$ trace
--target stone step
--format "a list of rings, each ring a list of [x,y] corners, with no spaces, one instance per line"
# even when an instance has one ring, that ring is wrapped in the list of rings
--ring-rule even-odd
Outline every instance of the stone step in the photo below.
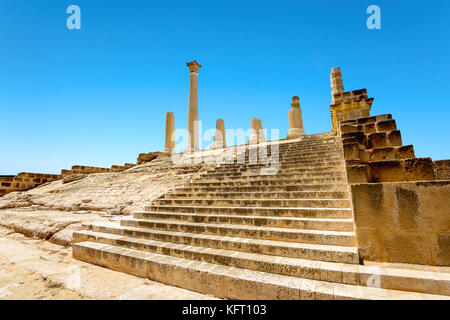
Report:
[[[278,173],[320,173],[341,172],[345,172],[345,166],[343,165],[341,166],[328,166],[308,168],[292,168],[288,167],[278,168]],[[219,166],[205,172],[210,173],[219,173],[221,174],[234,173],[257,172],[259,172],[261,167],[248,167],[244,166],[233,168],[223,168]]]
[[[344,166],[344,160],[334,161],[330,161],[325,158],[319,161],[306,161],[298,162],[284,163],[278,164],[278,168],[313,168],[327,166]],[[266,167],[276,165],[271,163],[267,164],[259,163],[255,164],[251,164],[247,162],[242,163],[238,163],[224,163],[219,166],[222,168],[227,168],[231,169],[238,168],[249,168]]]
[[[308,259],[322,261],[341,262],[354,264],[358,264],[359,260],[358,252],[356,247],[327,245],[257,239],[249,238],[221,236],[209,234],[203,234],[153,229],[148,229],[120,226],[115,223],[90,223],[84,225],[85,229],[97,232],[112,234],[143,239],[163,241],[186,245],[192,245],[243,252],[257,253],[275,256]],[[74,241],[77,242],[76,231],[74,234]]]
[[[308,208],[294,207],[296,208],[288,207],[249,207],[199,206],[174,206],[164,205],[160,206],[156,205],[150,205],[145,208],[145,212],[167,212],[190,213],[200,213],[238,215],[253,215],[262,216],[285,217],[300,217],[323,218],[352,218],[352,212],[350,208]]]
[[[371,279],[377,278],[380,288],[401,290],[415,292],[438,294],[450,296],[450,273],[439,273],[406,269],[384,268],[332,262],[325,262],[295,258],[279,257],[274,260],[274,256],[202,247],[201,246],[181,245],[173,243],[127,237],[90,231],[79,231],[77,236],[78,242],[95,242],[125,248],[175,257],[233,267],[302,278],[354,285],[369,286],[373,285]]]
[[[270,176],[275,178],[286,179],[294,179],[317,178],[324,178],[333,177],[346,178],[346,172],[342,171],[330,172],[308,173],[304,172],[298,173],[294,172],[286,173],[275,172],[275,175],[263,175],[259,172],[250,172],[228,173],[212,173],[208,172],[202,175],[199,179],[207,179],[205,180],[214,179],[220,180],[233,179],[252,177],[266,177]]]
[[[356,243],[355,233],[350,231],[337,231],[317,230],[295,229],[267,227],[262,227],[243,225],[222,224],[196,223],[183,221],[161,220],[139,219],[131,218],[121,220],[121,225],[139,228],[144,228],[175,231],[208,234],[212,234],[226,236],[234,236],[266,240],[274,240],[295,242],[319,244],[345,246],[354,246]]]
[[[181,193],[179,192],[167,193],[160,198],[163,199],[262,199],[260,198],[267,199],[327,199],[331,198],[336,199],[348,199],[348,191],[302,191],[280,192],[273,192],[269,191],[265,192],[233,192],[219,191],[217,192],[203,192]]]
[[[318,152],[305,153],[299,152],[280,152],[272,154],[273,153],[258,152],[252,153],[252,157],[250,154],[237,154],[235,159],[254,159],[277,158],[287,160],[297,159],[302,160],[314,160],[326,157],[338,159],[343,159],[343,152],[335,151],[328,151],[322,152],[318,151]]]
[[[310,229],[316,230],[339,231],[354,231],[353,219],[310,218],[286,217],[254,216],[226,215],[202,214],[177,213],[169,212],[146,212],[144,213],[135,213],[134,217],[137,219],[147,219],[154,220],[158,219],[169,220],[180,220],[189,222],[202,223],[231,224],[237,225],[238,224],[256,226],[263,226],[281,228]]]
[[[226,180],[212,179],[200,179],[202,178],[193,179],[188,186],[207,186],[211,187],[216,186],[265,186],[284,185],[295,184],[299,185],[306,184],[318,184],[337,183],[341,183],[346,182],[346,178],[340,177],[318,178],[309,178],[297,179],[279,178],[272,176],[262,176],[260,175],[255,177],[250,177],[239,179]]]
[[[189,199],[187,198],[183,199],[177,198],[179,199],[158,199],[153,201],[153,205],[164,206],[166,205],[171,206],[217,206],[221,207],[225,206],[232,207],[292,207],[317,208],[350,208],[351,204],[348,199],[219,199]]]
[[[344,159],[343,155],[331,154],[325,154],[323,155],[317,155],[313,157],[308,157],[292,155],[293,156],[274,156],[273,158],[269,157],[265,158],[258,157],[249,159],[248,157],[244,157],[235,159],[234,162],[241,163],[247,163],[251,164],[266,163],[270,164],[271,163],[278,162],[281,164],[290,164],[318,162],[323,161],[325,158],[328,161],[343,161]]]
[[[197,261],[122,247],[113,246],[106,244],[86,241],[73,244],[73,256],[77,259],[119,271],[161,282],[221,298],[236,299],[320,299],[408,299],[448,299],[448,296],[418,293],[346,284],[288,276]]]
[[[284,192],[307,191],[347,191],[349,186],[345,183],[337,183],[331,184],[327,184],[321,184],[299,185],[289,184],[277,186],[268,186],[264,185],[260,186],[227,186],[211,187],[200,185],[194,186],[187,184],[181,188],[176,189],[172,192],[177,193],[198,193],[223,192]]]

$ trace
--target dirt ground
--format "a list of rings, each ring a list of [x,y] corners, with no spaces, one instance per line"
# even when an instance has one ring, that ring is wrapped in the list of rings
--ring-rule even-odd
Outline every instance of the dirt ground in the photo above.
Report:
[[[85,299],[94,300],[99,299],[142,300],[146,299],[153,300],[173,300],[186,299],[193,300],[216,299],[209,296],[122,273],[114,271],[72,259],[72,250],[70,246],[66,247],[51,243],[45,240],[29,238],[6,228],[0,227],[0,300],[20,300],[24,299],[41,300],[54,300],[69,299],[74,300]]]

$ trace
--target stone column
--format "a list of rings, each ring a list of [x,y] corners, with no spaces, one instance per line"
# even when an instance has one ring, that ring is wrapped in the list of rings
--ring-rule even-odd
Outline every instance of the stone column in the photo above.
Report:
[[[165,147],[164,152],[166,153],[170,153],[174,150],[175,144],[173,133],[174,133],[174,117],[172,112],[167,112],[166,117],[166,121],[165,142]]]
[[[249,140],[249,144],[257,144],[266,141],[262,126],[262,122],[260,119],[252,118],[251,121],[251,135]]]
[[[289,122],[289,131],[287,137],[287,139],[294,139],[306,135],[305,131],[303,127],[302,115],[299,98],[298,96],[294,96],[292,99],[291,109],[288,114]]]
[[[191,152],[198,151],[199,136],[198,135],[198,70],[202,67],[195,61],[187,63],[190,73],[189,101],[188,118],[188,130],[189,134],[188,141],[188,148]]]
[[[331,91],[332,99],[332,104],[334,104],[334,94],[343,93],[344,91],[342,76],[340,68],[336,67],[337,68],[332,68],[330,76]]]
[[[213,144],[211,148],[214,149],[219,149],[224,148],[226,147],[225,136],[225,129],[224,120],[222,119],[218,119],[216,123],[216,131]]]

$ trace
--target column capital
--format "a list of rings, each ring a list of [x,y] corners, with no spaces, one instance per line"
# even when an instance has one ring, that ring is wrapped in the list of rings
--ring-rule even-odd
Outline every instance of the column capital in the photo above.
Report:
[[[191,62],[186,63],[188,64],[187,65],[191,73],[197,73],[198,71],[201,67],[201,65],[196,62],[196,60],[195,60]]]
[[[298,107],[300,107],[300,100],[298,96],[293,96],[292,99],[291,107],[293,108]]]

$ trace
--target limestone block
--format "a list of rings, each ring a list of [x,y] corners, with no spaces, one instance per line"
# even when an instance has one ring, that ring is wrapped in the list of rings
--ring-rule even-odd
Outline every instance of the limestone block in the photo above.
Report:
[[[395,130],[397,131],[392,131],[388,133],[387,132],[387,137],[388,145],[391,146],[402,146],[402,143],[401,134],[399,130]]]
[[[405,181],[418,181],[435,180],[436,178],[434,167],[431,158],[416,158],[414,159],[401,160],[401,163],[404,169],[405,173]]]
[[[436,161],[434,162],[436,177],[436,179],[443,180],[450,180],[450,160],[439,160],[441,161]]]
[[[383,114],[385,115],[380,115],[369,117],[368,117],[357,119],[357,123],[359,124],[363,124],[374,123],[387,120],[391,120],[392,119],[392,115],[390,114]]]
[[[371,162],[367,164],[368,168],[369,182],[389,182],[406,181],[406,178],[404,168],[399,160],[390,160],[392,161],[387,161]]]
[[[368,148],[371,149],[384,148],[388,146],[387,137],[386,133],[382,132],[377,132],[375,133],[370,134],[367,136],[368,144]]]
[[[448,200],[450,196],[450,181],[430,181],[426,182],[412,182],[361,184],[351,184],[351,190],[354,213],[355,228],[360,256],[364,260],[387,262],[421,264],[445,266],[450,266],[450,254],[448,249],[450,236],[450,215],[448,215]]]
[[[367,139],[366,135],[362,132],[351,132],[349,133],[343,133],[341,136],[343,140],[348,139],[352,139],[357,141],[359,145],[360,149],[364,150],[366,145],[367,145]]]
[[[364,163],[372,161],[371,160],[371,152],[368,150],[361,150],[359,154],[359,155],[361,162],[365,162]]]
[[[358,143],[352,143],[348,144],[344,144],[343,146],[344,152],[344,158],[347,160],[356,160],[360,159],[360,157],[359,152],[360,152]]]
[[[362,127],[361,125],[351,124],[341,124],[341,125],[340,129],[341,133],[354,132],[362,131]]]
[[[394,160],[396,159],[394,151],[394,148],[390,147],[386,147],[388,148],[383,148],[375,149],[371,150],[370,155],[370,161],[379,161]]]
[[[357,121],[356,119],[353,119],[349,120],[344,120],[340,121],[340,126],[347,124],[357,125]]]
[[[396,159],[411,159],[415,158],[415,156],[414,149],[412,145],[406,145],[408,146],[403,146],[394,148],[395,152],[395,155]]]
[[[347,179],[349,184],[358,183],[367,183],[368,181],[366,169],[366,165],[351,165],[353,166],[348,166],[346,167],[347,175]]]
[[[377,130],[375,124],[376,123],[370,123],[363,125],[363,131],[366,135],[377,132]]]
[[[383,132],[396,131],[397,129],[396,123],[395,120],[384,120],[376,123],[376,130],[379,132]]]

